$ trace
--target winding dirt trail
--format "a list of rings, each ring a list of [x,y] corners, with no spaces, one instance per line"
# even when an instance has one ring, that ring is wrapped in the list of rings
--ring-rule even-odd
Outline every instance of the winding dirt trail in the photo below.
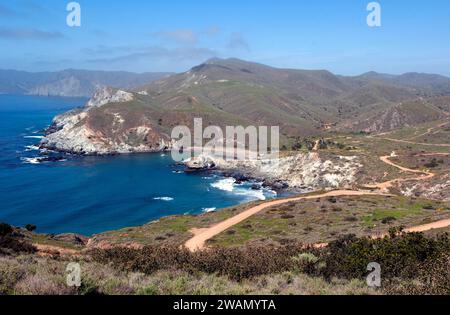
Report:
[[[384,138],[379,138],[381,139],[390,141],[394,142],[410,144],[420,145],[424,146],[441,147],[450,147],[450,144],[441,144],[423,143],[419,143],[411,141],[398,139],[388,138],[382,137]]]
[[[35,243],[31,244],[36,248],[37,252],[42,256],[47,256],[58,255],[76,257],[80,257],[82,253],[78,250],[65,248],[57,246],[47,245]]]
[[[389,165],[399,169],[405,172],[417,174],[422,174],[421,176],[409,178],[399,178],[385,182],[372,185],[366,185],[366,187],[373,189],[378,189],[382,191],[386,191],[390,188],[394,187],[394,185],[399,183],[411,181],[426,180],[431,179],[437,175],[428,171],[424,171],[411,169],[398,165],[389,160],[393,156],[383,156],[379,158],[383,162]],[[440,155],[440,153],[436,153],[435,155]]]
[[[221,222],[209,228],[201,229],[194,229],[190,231],[195,235],[183,245],[191,251],[196,251],[204,249],[206,241],[249,218],[267,208],[297,201],[327,197],[350,196],[362,196],[366,195],[389,196],[394,196],[384,192],[397,183],[406,181],[419,180],[427,180],[437,175],[430,172],[410,169],[396,164],[389,160],[392,156],[383,156],[379,159],[387,164],[406,172],[423,175],[412,178],[400,178],[383,183],[376,184],[372,186],[366,186],[369,188],[378,189],[382,192],[370,192],[355,190],[338,190],[316,195],[298,197],[286,199],[281,199],[267,202],[251,208],[235,216]],[[434,229],[444,228],[450,226],[450,219],[447,219],[425,225],[410,228],[405,230],[407,232],[422,232]],[[321,247],[327,246],[327,244],[315,244]],[[381,237],[385,237],[382,235],[377,235],[373,238]]]
[[[383,195],[388,196],[388,194],[373,193],[367,192],[347,190],[337,190],[322,194],[285,199],[281,199],[267,202],[249,209],[237,215],[219,223],[209,228],[203,229],[195,229],[191,231],[195,236],[185,243],[185,247],[192,251],[204,249],[206,241],[249,218],[267,208],[292,202],[327,197],[350,196],[375,195]]]
[[[406,140],[410,141],[430,134],[435,130],[439,128],[445,127],[445,126],[450,124],[450,122],[446,122],[441,124],[436,127],[434,127],[428,128],[427,132],[417,135],[407,139]],[[440,132],[438,131],[437,131],[435,132]]]
[[[432,133],[433,131],[438,132],[437,129],[442,128],[450,124],[449,120],[435,127],[433,127],[429,128],[426,132],[412,137],[407,139],[396,139],[387,137],[383,137],[393,133],[393,131],[381,133],[380,133],[374,137],[381,139],[399,143],[413,144],[425,146],[446,147],[450,147],[450,144],[441,144],[425,143],[413,142],[412,140],[416,139],[420,137],[425,136]]]

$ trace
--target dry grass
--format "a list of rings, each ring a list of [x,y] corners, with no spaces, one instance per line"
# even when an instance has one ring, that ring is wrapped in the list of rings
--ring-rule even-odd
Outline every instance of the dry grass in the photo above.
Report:
[[[332,199],[324,198],[294,202],[264,210],[229,230],[215,237],[209,241],[209,246],[222,247],[230,247],[257,243],[281,245],[297,242],[311,244],[329,242],[345,234],[354,234],[358,236],[366,236],[385,233],[393,226],[403,226],[408,227],[436,221],[447,218],[450,214],[450,202],[440,202],[414,198],[400,197],[370,196],[353,196],[351,197],[341,197]]]
[[[78,289],[68,287],[65,283],[66,276],[65,267],[70,262],[45,258],[39,258],[28,256],[18,257],[0,257],[0,294],[27,295],[63,295],[86,294],[129,295],[252,295],[266,294],[271,295],[285,295],[294,294],[298,295],[349,294],[378,294],[374,290],[367,287],[363,281],[357,280],[334,280],[328,282],[320,278],[314,278],[298,273],[288,272],[280,274],[260,276],[254,279],[241,282],[232,281],[226,277],[213,274],[197,273],[190,273],[182,271],[160,271],[150,275],[132,272],[126,273],[107,266],[91,262],[81,262],[82,272],[82,287]]]

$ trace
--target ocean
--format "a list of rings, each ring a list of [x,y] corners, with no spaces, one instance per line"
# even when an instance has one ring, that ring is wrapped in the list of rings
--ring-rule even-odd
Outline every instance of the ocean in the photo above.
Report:
[[[54,116],[84,104],[88,100],[80,98],[68,98],[0,95],[0,222],[4,222],[17,226],[35,224],[39,233],[77,233],[88,236],[107,231],[144,224],[165,216],[189,214],[198,214],[246,202],[276,197],[276,193],[267,189],[251,190],[252,183],[236,184],[233,179],[221,177],[212,173],[184,173],[180,166],[175,165],[169,154],[146,154],[102,157],[84,157],[68,155],[55,152],[41,152],[37,146],[43,134],[43,129],[50,125]],[[56,158],[44,160],[46,156]]]

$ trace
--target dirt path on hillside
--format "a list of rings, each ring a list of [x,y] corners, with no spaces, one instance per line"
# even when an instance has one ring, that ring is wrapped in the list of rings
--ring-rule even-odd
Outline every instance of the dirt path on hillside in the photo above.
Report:
[[[450,153],[424,153],[420,154],[416,154],[415,156],[421,156],[425,157],[430,156],[450,156]]]
[[[234,226],[242,222],[265,209],[270,207],[277,206],[291,202],[327,197],[350,196],[362,196],[367,195],[390,196],[386,193],[383,193],[395,184],[403,181],[420,180],[426,180],[432,178],[437,175],[430,172],[410,169],[396,164],[389,160],[390,156],[383,156],[379,159],[387,164],[406,172],[423,175],[417,177],[404,179],[400,178],[383,183],[376,184],[372,186],[366,186],[369,188],[378,189],[383,192],[373,193],[363,191],[347,190],[339,190],[328,192],[323,194],[284,199],[270,201],[251,208],[235,216],[221,222],[209,228],[201,229],[194,229],[190,231],[195,235],[185,243],[185,247],[191,251],[204,250],[206,241]],[[444,227],[450,226],[450,219],[421,226],[410,228],[405,232],[421,232]],[[321,244],[318,246],[326,246],[326,244]]]
[[[407,139],[406,140],[410,141],[432,133],[435,130],[439,128],[441,128],[449,124],[450,124],[450,122],[446,122],[441,124],[436,127],[432,127],[427,130],[427,132],[417,135]],[[437,131],[434,133],[438,132],[440,131]]]
[[[422,174],[421,176],[409,178],[399,178],[385,182],[372,185],[366,185],[366,187],[373,189],[378,189],[382,191],[386,191],[390,188],[395,186],[395,184],[411,181],[426,180],[430,179],[436,176],[436,174],[426,171],[416,170],[404,167],[396,164],[389,160],[392,156],[383,156],[379,159],[385,163],[396,168],[400,169],[401,171],[418,174]],[[441,155],[439,153],[432,155]]]
[[[421,137],[424,136],[425,136],[431,133],[434,129],[435,128],[429,128],[426,132],[412,137],[407,139],[406,140],[410,141]]]
[[[450,144],[439,144],[423,143],[419,143],[411,141],[398,139],[388,138],[384,138],[378,138],[381,139],[386,140],[394,142],[402,143],[419,145],[426,146],[443,147],[450,147]]]
[[[251,208],[233,217],[219,223],[209,228],[199,229],[192,229],[191,232],[195,235],[184,244],[189,250],[194,251],[204,249],[206,241],[234,226],[242,222],[265,209],[275,206],[282,205],[291,202],[321,198],[325,197],[378,195],[376,196],[395,196],[391,194],[380,192],[373,192],[350,190],[337,190],[321,194],[274,200],[259,205]],[[396,183],[404,181],[419,180],[423,180],[431,178],[435,176],[435,174],[428,172],[410,169],[396,164],[389,160],[390,156],[382,156],[380,160],[403,171],[423,175],[413,178],[397,179],[367,187],[381,190],[382,191],[392,186]],[[45,256],[59,255],[77,257],[82,256],[82,251],[74,250],[51,245],[33,244],[37,249],[40,255]],[[423,232],[435,229],[444,228],[450,226],[450,219],[447,219],[432,223],[409,228],[404,230],[406,232]],[[437,156],[450,155],[450,153],[424,153],[417,156]],[[372,238],[378,238],[385,237],[387,234],[372,235]],[[328,246],[327,243],[312,245],[319,248]]]
[[[391,133],[387,132],[389,133],[382,133],[378,135],[379,139],[382,139],[394,142],[400,143],[413,144],[426,146],[445,147],[450,147],[450,144],[443,144],[423,143],[413,142],[412,140],[432,133],[433,131],[443,127],[449,124],[450,124],[450,122],[446,122],[434,127],[430,128],[424,133],[405,140],[385,137],[380,137]]]
[[[40,244],[35,243],[31,245],[33,245],[41,256],[55,256],[53,255],[70,256],[74,257],[77,256],[81,256],[81,252],[78,250],[65,248],[57,246]]]
[[[446,227],[450,226],[450,219],[447,219],[443,220],[431,223],[404,229],[403,232],[408,233],[420,233],[436,229],[446,228]],[[374,239],[381,239],[389,236],[389,234],[387,233],[381,233],[383,234],[372,235],[371,238]],[[326,247],[330,244],[328,243],[319,243],[311,245],[311,246],[318,249]]]
[[[417,232],[424,232],[429,231],[434,229],[438,229],[445,228],[449,226],[450,226],[450,219],[445,219],[447,220],[442,220],[440,221],[422,225],[406,229],[404,231],[408,233]]]
[[[442,144],[420,143],[411,141],[420,137],[425,136],[440,128],[445,127],[445,126],[450,124],[450,122],[447,121],[437,126],[429,128],[426,132],[406,139],[397,139],[385,137],[383,137],[389,135],[395,132],[395,130],[381,133],[375,135],[375,138],[382,139],[386,140],[400,143],[415,144],[427,146],[450,147],[450,145],[446,144]],[[368,136],[371,137],[373,136]]]
[[[337,190],[322,194],[307,196],[276,200],[267,202],[249,209],[237,215],[219,223],[210,228],[202,229],[195,229],[190,231],[196,235],[185,243],[185,247],[192,251],[200,250],[204,248],[206,241],[249,218],[265,209],[275,206],[298,201],[327,197],[350,196],[375,195],[384,195],[388,196],[388,194],[372,193],[359,191],[345,190]]]

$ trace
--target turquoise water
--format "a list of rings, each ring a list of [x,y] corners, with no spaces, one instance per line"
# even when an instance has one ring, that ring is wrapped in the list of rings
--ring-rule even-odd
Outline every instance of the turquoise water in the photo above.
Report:
[[[42,152],[36,148],[43,129],[49,125],[55,115],[84,104],[85,99],[0,95],[0,221],[19,226],[31,223],[37,225],[38,232],[51,233],[65,233],[70,232],[88,235],[125,227],[141,225],[161,217],[178,214],[196,214],[249,201],[274,197],[274,193],[267,190],[251,190],[251,183],[235,184],[232,179],[223,178],[213,174],[185,174],[172,160],[170,155],[154,154],[105,157],[79,157],[50,152],[51,156],[64,159],[56,162],[39,162],[36,158],[42,157]]]

